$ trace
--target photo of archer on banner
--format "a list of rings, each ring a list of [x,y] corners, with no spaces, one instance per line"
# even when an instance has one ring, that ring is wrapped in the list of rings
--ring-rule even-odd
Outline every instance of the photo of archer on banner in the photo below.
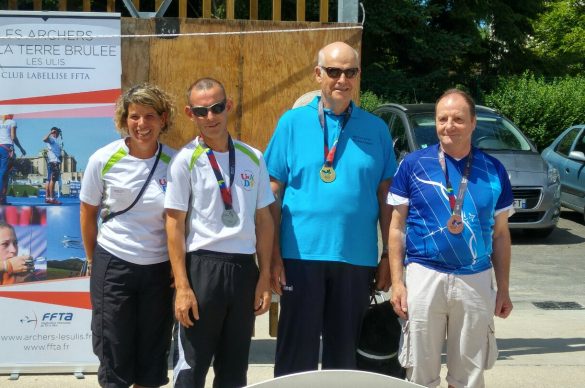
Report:
[[[46,228],[46,209],[38,207],[22,206],[24,207],[4,206],[0,208],[0,285],[8,285],[47,279],[47,263],[44,255],[47,247]]]
[[[103,117],[89,119],[77,118],[34,118],[29,115],[3,114],[3,125],[0,129],[0,193],[6,193],[0,199],[0,244],[14,240],[18,242],[12,249],[21,253],[7,255],[3,253],[0,246],[0,273],[2,277],[0,285],[13,284],[28,281],[49,280],[85,276],[87,269],[80,233],[79,218],[79,195],[85,164],[97,145],[107,143],[117,138],[111,118]],[[4,218],[7,227],[14,226],[18,232],[15,238],[2,236]],[[12,214],[35,214],[26,227],[19,225],[24,216],[12,216]],[[38,246],[33,256],[31,248],[22,241],[31,241]],[[23,252],[32,257],[24,260]],[[6,154],[8,158],[6,163],[2,157]],[[17,221],[7,219],[16,217]],[[46,227],[49,220],[50,228]]]

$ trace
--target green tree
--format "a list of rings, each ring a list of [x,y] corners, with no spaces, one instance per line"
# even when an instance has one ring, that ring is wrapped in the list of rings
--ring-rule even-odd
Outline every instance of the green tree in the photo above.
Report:
[[[567,75],[585,75],[585,0],[557,0],[546,2],[546,9],[534,23],[534,38],[529,42],[529,46],[542,62],[546,74],[558,76]]]
[[[366,15],[363,43],[363,87],[388,99],[405,102],[418,101],[433,101],[443,89],[459,84],[464,86],[481,101],[481,89],[490,88],[498,75],[519,74],[532,65],[534,58],[526,47],[526,39],[532,32],[532,21],[543,7],[543,0],[520,0],[512,2],[505,0],[479,1],[474,0],[364,0]]]
[[[535,76],[529,72],[519,76],[502,78],[497,88],[486,96],[487,104],[501,111],[523,130],[537,145],[541,149],[549,144],[562,131],[572,125],[585,122],[585,77],[565,77],[546,80],[543,76]]]

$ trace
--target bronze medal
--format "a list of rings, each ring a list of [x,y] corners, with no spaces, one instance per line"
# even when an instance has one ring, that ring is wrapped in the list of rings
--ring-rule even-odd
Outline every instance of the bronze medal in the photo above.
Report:
[[[455,234],[459,234],[463,231],[464,227],[463,221],[460,215],[452,215],[449,219],[447,223],[447,227],[450,233]]]
[[[321,170],[320,171],[320,176],[322,181],[326,183],[330,183],[334,181],[336,177],[336,175],[335,170],[331,167],[323,166]]]

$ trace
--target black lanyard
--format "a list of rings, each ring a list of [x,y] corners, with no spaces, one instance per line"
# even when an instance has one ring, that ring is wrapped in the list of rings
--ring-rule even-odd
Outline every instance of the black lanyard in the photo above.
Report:
[[[126,209],[116,212],[110,213],[102,218],[102,224],[112,219],[117,216],[122,214],[132,209],[141,197],[145,191],[149,183],[150,182],[159,162],[162,151],[162,144],[159,143],[159,147],[154,164],[145,182],[140,191],[134,200]]]

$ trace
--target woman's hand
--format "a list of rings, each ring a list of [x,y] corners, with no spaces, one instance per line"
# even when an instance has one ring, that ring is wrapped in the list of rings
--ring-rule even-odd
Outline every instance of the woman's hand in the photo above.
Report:
[[[31,256],[27,255],[17,256],[7,259],[6,260],[7,273],[11,274],[18,274],[30,272],[34,270],[34,262]]]

